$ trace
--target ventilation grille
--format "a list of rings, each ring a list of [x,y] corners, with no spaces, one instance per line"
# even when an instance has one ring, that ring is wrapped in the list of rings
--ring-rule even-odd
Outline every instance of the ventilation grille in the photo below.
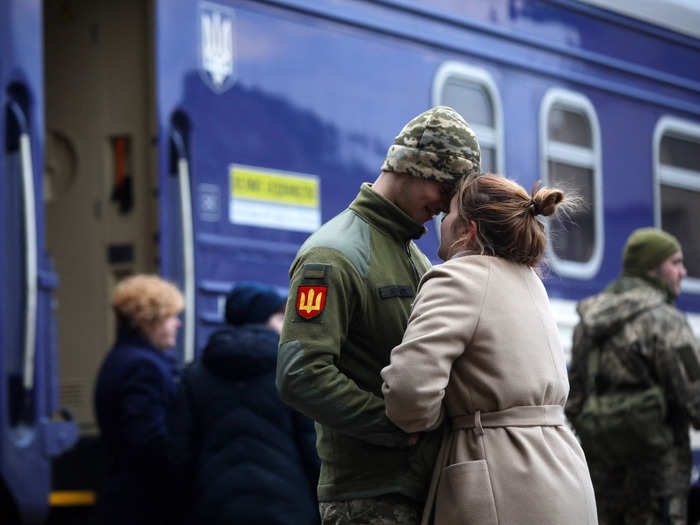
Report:
[[[84,409],[88,387],[85,381],[79,380],[65,380],[59,384],[59,398],[60,406],[70,409],[75,414],[79,413]]]

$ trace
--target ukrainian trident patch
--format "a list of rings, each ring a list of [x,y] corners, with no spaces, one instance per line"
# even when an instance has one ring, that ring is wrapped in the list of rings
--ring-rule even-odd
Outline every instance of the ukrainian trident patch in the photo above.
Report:
[[[325,306],[327,291],[327,286],[300,286],[298,290],[296,306],[297,313],[307,319],[311,319],[319,315],[323,310]]]

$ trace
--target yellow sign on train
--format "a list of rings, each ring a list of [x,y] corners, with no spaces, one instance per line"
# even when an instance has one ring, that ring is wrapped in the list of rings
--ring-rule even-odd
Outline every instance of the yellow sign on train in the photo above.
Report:
[[[319,227],[321,222],[320,183],[318,176],[270,170],[251,166],[231,165],[229,171],[230,186],[229,215],[231,223],[269,228],[312,232]]]
[[[246,199],[308,207],[319,207],[319,185],[316,177],[293,174],[288,174],[232,165],[230,172],[231,179],[232,197]]]

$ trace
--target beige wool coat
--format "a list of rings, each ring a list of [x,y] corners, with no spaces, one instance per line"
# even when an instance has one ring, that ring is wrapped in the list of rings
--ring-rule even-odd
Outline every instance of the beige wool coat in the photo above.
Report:
[[[594,494],[584,454],[573,434],[564,424],[563,408],[569,391],[566,364],[547,294],[538,275],[530,268],[492,256],[463,255],[435,267],[423,276],[402,343],[392,350],[390,365],[382,370],[387,416],[406,432],[413,433],[436,428],[444,422],[445,434],[423,522],[439,525],[591,525],[597,523]]]

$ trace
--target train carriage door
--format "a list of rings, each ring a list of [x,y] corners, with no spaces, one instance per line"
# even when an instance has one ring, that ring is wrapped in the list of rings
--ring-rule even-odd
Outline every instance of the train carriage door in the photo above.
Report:
[[[56,281],[44,248],[42,163],[43,153],[43,114],[44,108],[42,67],[41,4],[37,1],[8,0],[0,4],[0,153],[0,272],[2,278],[0,293],[0,512],[0,521],[14,518],[5,514],[10,507],[27,523],[41,523],[47,514],[50,483],[49,458],[71,444],[75,428],[50,421],[57,407],[55,392],[55,332],[53,325],[51,300]]]
[[[209,102],[197,96],[186,95],[186,91],[191,84],[199,81],[197,70],[199,66],[198,44],[201,28],[197,22],[199,10],[219,4],[178,0],[156,0],[154,12],[156,96],[157,117],[159,130],[159,168],[161,271],[165,277],[177,284],[185,298],[185,307],[182,317],[182,326],[178,334],[177,352],[182,363],[190,362],[195,357],[196,339],[196,284],[197,263],[202,259],[195,249],[197,225],[194,214],[194,191],[197,185],[194,181],[198,173],[194,166],[197,156],[202,154],[202,146],[215,126],[213,122],[206,123],[199,113]],[[227,78],[225,57],[220,53],[220,69],[223,79]],[[221,33],[222,42],[233,35]],[[195,131],[193,121],[199,124]],[[225,6],[218,6],[227,11]]]
[[[186,300],[179,350],[182,361],[188,363],[205,344],[209,333],[222,325],[225,295],[236,281],[253,280],[284,286],[288,285],[288,268],[300,244],[321,222],[321,166],[335,165],[325,141],[330,128],[316,126],[318,116],[286,100],[284,84],[264,66],[265,57],[257,57],[255,35],[262,30],[270,31],[271,44],[282,49],[298,36],[290,35],[277,39],[272,28],[288,24],[277,10],[226,0],[156,0],[154,13],[156,108],[158,122],[161,268],[164,275],[182,287]]]
[[[45,201],[47,249],[54,260],[59,283],[56,293],[56,309],[59,370],[58,387],[61,404],[71,410],[81,432],[78,444],[54,464],[54,491],[81,491],[94,488],[101,483],[99,433],[93,407],[95,382],[100,366],[116,337],[116,320],[109,301],[115,284],[124,277],[137,273],[158,273],[157,187],[153,101],[152,3],[141,0],[100,1],[72,0],[68,2],[43,2],[45,127]]]

